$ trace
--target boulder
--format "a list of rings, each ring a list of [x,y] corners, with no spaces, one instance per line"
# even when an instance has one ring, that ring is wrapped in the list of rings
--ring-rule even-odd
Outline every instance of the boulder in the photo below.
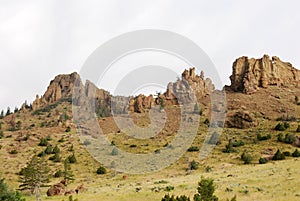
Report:
[[[64,195],[66,191],[66,186],[62,183],[64,182],[59,182],[61,183],[55,184],[49,188],[47,192],[47,196],[53,196]]]

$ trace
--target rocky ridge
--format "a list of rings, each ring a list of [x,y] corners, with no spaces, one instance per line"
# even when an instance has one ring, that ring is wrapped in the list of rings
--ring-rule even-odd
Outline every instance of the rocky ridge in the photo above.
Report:
[[[113,96],[107,91],[99,88],[88,80],[83,84],[78,73],[58,75],[50,83],[45,93],[42,97],[36,96],[36,100],[32,104],[32,110],[34,111],[64,99],[73,100],[73,105],[87,105],[90,103],[95,106],[94,110],[99,117],[103,117],[110,116],[112,111],[116,114],[128,113],[128,111],[141,113],[146,112],[155,106],[170,105],[177,105],[191,101],[195,98],[200,102],[205,99],[209,101],[211,93],[215,91],[212,82],[208,77],[205,80],[203,71],[198,76],[193,67],[183,72],[181,78],[174,82],[169,83],[165,93],[146,96],[142,94],[134,97]],[[285,87],[299,87],[300,81],[300,71],[293,67],[290,63],[281,61],[278,57],[273,56],[270,60],[268,54],[259,59],[245,57],[236,58],[232,68],[232,75],[230,76],[231,86],[225,88],[227,95],[236,97],[227,100],[228,109],[227,118],[225,124],[226,127],[247,128],[259,125],[252,113],[258,111],[262,114],[266,114],[266,112],[261,110],[260,104],[256,103],[252,106],[245,102],[240,102],[243,98],[237,95],[249,94],[253,94],[250,99],[255,96],[254,93],[261,89],[271,88],[275,86],[279,89],[285,90]],[[277,113],[282,111],[287,112],[288,108],[284,108],[284,104],[280,104],[278,107],[271,105],[267,112],[271,110]],[[277,102],[282,101],[279,96],[273,94]],[[72,97],[74,89],[77,91],[77,96]],[[28,109],[23,104],[22,110]],[[242,105],[244,107],[243,111],[240,111]],[[238,94],[234,92],[243,92]],[[205,103],[204,105],[209,106]]]
[[[236,92],[242,92],[248,94],[254,93],[261,88],[266,88],[271,85],[282,86],[287,86],[291,85],[295,86],[299,86],[300,80],[300,71],[293,67],[291,63],[281,61],[278,57],[274,56],[270,59],[269,55],[265,55],[259,59],[249,58],[245,56],[239,58],[235,60],[233,64],[232,71],[232,75],[230,76],[231,84],[230,88]]]

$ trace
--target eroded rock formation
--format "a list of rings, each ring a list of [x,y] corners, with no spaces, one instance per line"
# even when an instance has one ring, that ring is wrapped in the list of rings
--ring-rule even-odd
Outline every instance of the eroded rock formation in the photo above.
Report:
[[[172,82],[168,84],[166,92],[162,94],[158,94],[158,96],[154,98],[152,95],[148,96],[140,95],[136,97],[131,98],[130,103],[130,111],[138,112],[142,112],[149,109],[155,105],[160,105],[163,100],[165,105],[171,105],[182,104],[194,101],[195,97],[198,100],[210,94],[213,89],[214,91],[214,86],[209,78],[204,79],[204,75],[203,70],[200,75],[196,75],[195,68],[191,68],[186,70],[182,74],[182,78],[173,83]]]
[[[237,59],[233,64],[233,71],[230,77],[231,83],[231,88],[233,91],[247,93],[245,94],[250,94],[256,91],[260,88],[267,88],[269,85],[286,86],[292,85],[299,86],[300,78],[300,71],[293,67],[290,63],[281,61],[278,57],[274,56],[270,59],[269,55],[265,55],[259,59],[249,58],[244,56]]]
[[[79,75],[75,72],[71,74],[64,74],[56,76],[51,82],[43,96],[40,99],[38,95],[37,95],[35,100],[32,104],[32,110],[36,110],[48,104],[51,104],[55,102],[64,98],[71,98],[72,96],[75,81],[79,79],[80,79]]]

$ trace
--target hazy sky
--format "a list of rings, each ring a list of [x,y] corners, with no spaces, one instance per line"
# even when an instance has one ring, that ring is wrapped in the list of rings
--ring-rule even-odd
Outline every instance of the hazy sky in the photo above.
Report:
[[[261,0],[244,1],[238,0],[217,1],[213,0],[204,1],[198,0],[193,1],[159,0],[144,1],[140,0],[74,1],[51,0],[39,1],[26,1],[0,0],[0,66],[1,70],[0,89],[0,109],[17,106],[19,107],[25,100],[32,101],[36,94],[43,94],[51,80],[58,74],[79,71],[85,60],[96,48],[109,39],[126,32],[142,29],[162,29],[172,31],[188,37],[195,42],[207,53],[214,63],[221,77],[224,84],[229,84],[229,78],[232,62],[238,57],[244,55],[260,58],[263,54],[278,55],[282,60],[291,62],[295,67],[300,67],[300,59],[298,55],[300,51],[300,15],[299,11],[300,5],[299,1]]]

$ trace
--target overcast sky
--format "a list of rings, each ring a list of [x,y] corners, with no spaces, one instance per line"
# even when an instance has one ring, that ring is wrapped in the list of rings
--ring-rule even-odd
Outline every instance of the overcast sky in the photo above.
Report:
[[[219,1],[213,0],[203,1],[199,0],[191,1],[160,0],[142,1],[123,0],[115,1],[111,0],[79,1],[72,0],[68,1],[57,0],[47,1],[26,1],[0,0],[0,66],[1,70],[0,89],[0,108],[20,106],[25,100],[32,101],[36,94],[42,95],[50,82],[57,74],[79,71],[87,57],[101,44],[114,37],[126,32],[142,29],[160,29],[172,31],[187,37],[199,45],[213,61],[219,73],[224,84],[230,84],[229,77],[231,73],[232,62],[238,57],[244,55],[259,58],[264,54],[275,55],[279,56],[282,60],[291,62],[295,67],[300,67],[300,27],[300,5],[299,1],[261,0],[249,1],[233,0]]]

